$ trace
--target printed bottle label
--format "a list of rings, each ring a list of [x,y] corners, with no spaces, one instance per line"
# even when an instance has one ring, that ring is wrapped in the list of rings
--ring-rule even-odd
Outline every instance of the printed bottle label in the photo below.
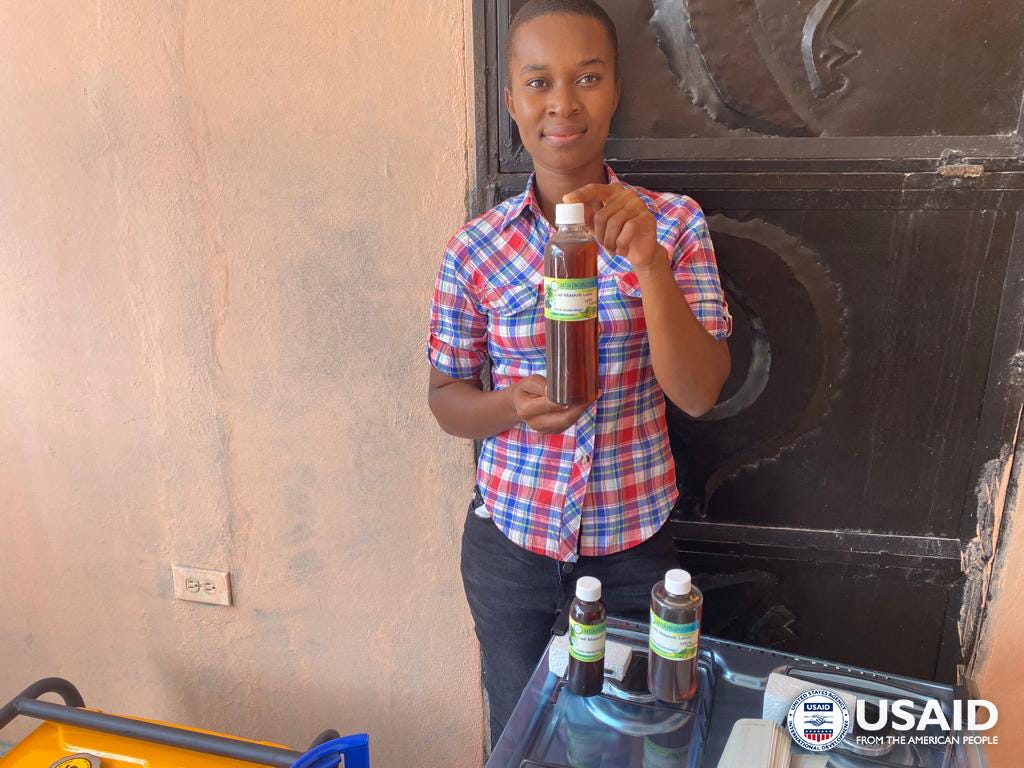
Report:
[[[650,616],[650,627],[649,644],[650,650],[665,659],[675,661],[692,659],[697,653],[699,637],[699,627],[696,621],[685,624],[677,624],[666,621],[655,614],[652,609]]]
[[[567,738],[566,751],[569,765],[580,768],[600,768],[605,747],[602,733],[587,729],[582,732],[578,727],[574,728],[567,723],[566,734]]]
[[[579,623],[570,617],[569,653],[572,657],[583,662],[591,662],[603,659],[605,654],[606,634],[606,623],[590,625]]]
[[[662,746],[657,744],[649,737],[644,738],[643,768],[676,768],[687,765],[689,753],[689,745],[678,747]]]
[[[545,317],[552,320],[563,321],[578,321],[597,318],[598,301],[597,278],[558,278],[544,277],[545,301]]]

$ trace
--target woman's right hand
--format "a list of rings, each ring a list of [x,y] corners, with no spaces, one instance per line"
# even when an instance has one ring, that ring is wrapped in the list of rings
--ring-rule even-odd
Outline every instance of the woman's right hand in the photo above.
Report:
[[[546,377],[536,374],[519,380],[511,387],[512,401],[516,414],[532,429],[545,434],[558,434],[563,432],[577,421],[589,404],[585,403],[571,406],[558,405],[549,400],[546,393]]]

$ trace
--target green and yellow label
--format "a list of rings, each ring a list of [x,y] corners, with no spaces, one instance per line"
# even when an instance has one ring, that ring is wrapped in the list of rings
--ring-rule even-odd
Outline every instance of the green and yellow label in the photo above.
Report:
[[[545,305],[545,318],[558,321],[579,321],[597,318],[598,299],[597,277],[581,278],[560,278],[544,277]]]
[[[569,652],[572,657],[583,662],[591,662],[603,659],[605,654],[606,636],[606,622],[591,625],[579,623],[570,617]]]
[[[649,649],[664,659],[674,661],[691,659],[696,655],[699,642],[699,627],[696,621],[685,624],[677,624],[666,621],[655,614],[652,609],[650,617]]]

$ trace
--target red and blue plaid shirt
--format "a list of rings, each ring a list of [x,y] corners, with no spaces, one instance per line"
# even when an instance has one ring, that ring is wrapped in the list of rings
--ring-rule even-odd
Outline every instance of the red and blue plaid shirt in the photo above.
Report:
[[[666,428],[664,395],[653,373],[639,285],[627,259],[599,249],[599,399],[588,407],[576,423],[562,434],[544,435],[521,423],[482,442],[476,481],[492,520],[509,539],[531,551],[563,561],[575,561],[579,555],[605,555],[633,547],[650,537],[664,524],[677,498],[675,469]],[[488,356],[494,389],[504,389],[522,377],[546,373],[545,328],[542,289],[544,250],[551,231],[535,196],[532,175],[523,193],[505,201],[463,226],[448,242],[438,276],[430,316],[428,360],[439,371],[455,379],[478,379]],[[732,323],[722,292],[714,253],[703,213],[697,203],[688,197],[633,187],[657,218],[657,238],[670,254],[675,278],[697,319],[718,340],[729,335]],[[611,169],[606,167],[609,183],[617,180]]]

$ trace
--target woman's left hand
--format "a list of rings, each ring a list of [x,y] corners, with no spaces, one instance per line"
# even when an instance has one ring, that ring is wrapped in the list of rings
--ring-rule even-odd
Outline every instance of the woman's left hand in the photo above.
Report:
[[[656,240],[656,219],[638,194],[616,182],[609,184],[589,184],[563,196],[563,203],[583,203],[586,207],[586,219],[588,227],[596,240],[607,250],[626,257],[635,271],[650,268],[658,258],[667,259],[667,252]]]

